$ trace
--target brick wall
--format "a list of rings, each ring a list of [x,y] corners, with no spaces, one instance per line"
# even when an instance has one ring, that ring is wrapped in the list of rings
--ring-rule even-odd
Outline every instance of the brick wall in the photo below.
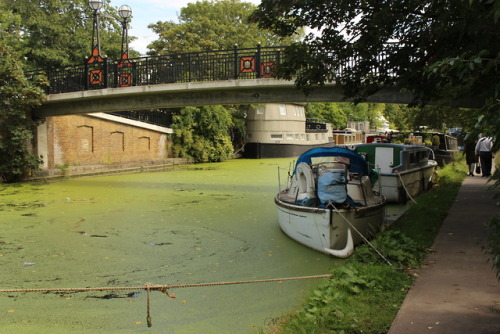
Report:
[[[53,168],[57,165],[68,165],[73,166],[123,164],[134,162],[161,163],[170,157],[170,142],[166,133],[92,117],[79,115],[66,115],[68,116],[47,117],[47,140],[46,164],[47,168]]]

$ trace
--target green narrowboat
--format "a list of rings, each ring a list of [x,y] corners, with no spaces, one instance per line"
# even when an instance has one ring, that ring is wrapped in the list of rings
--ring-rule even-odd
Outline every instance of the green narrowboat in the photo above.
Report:
[[[378,192],[384,196],[387,202],[398,203],[406,203],[408,199],[413,197],[430,188],[432,177],[438,163],[428,157],[433,152],[428,148],[421,145],[409,145],[386,143],[357,144],[355,151],[364,157],[368,163],[369,167],[378,174],[377,180],[373,182],[374,186],[373,190]]]

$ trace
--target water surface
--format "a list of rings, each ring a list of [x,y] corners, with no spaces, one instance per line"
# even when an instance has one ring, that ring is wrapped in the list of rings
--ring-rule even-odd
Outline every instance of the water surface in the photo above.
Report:
[[[83,287],[143,286],[147,283],[169,284],[234,281],[325,274],[333,267],[344,262],[299,245],[287,237],[278,228],[273,198],[278,189],[278,165],[283,181],[291,159],[248,160],[243,159],[218,163],[178,167],[163,172],[74,178],[51,183],[38,182],[15,185],[0,185],[0,289]],[[152,328],[146,327],[146,294],[143,290],[65,293],[0,293],[0,333],[255,333],[267,323],[298,306],[311,288],[320,282],[316,279],[268,283],[174,289],[169,290],[177,298],[169,298],[159,292],[152,292],[151,306]]]

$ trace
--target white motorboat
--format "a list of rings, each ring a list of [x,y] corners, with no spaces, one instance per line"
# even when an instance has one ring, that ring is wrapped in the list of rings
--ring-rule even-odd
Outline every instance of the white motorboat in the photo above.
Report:
[[[368,166],[364,158],[352,150],[340,147],[316,148],[307,151],[298,158],[293,173],[290,178],[288,187],[284,190],[280,190],[275,198],[278,214],[279,224],[284,233],[296,241],[316,250],[338,257],[345,258],[351,255],[356,245],[377,233],[380,229],[384,221],[384,209],[385,199],[374,192],[370,178]]]

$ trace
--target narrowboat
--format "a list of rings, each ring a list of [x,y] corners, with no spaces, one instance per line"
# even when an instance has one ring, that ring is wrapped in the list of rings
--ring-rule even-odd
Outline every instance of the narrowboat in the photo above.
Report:
[[[433,158],[441,167],[456,160],[455,159],[455,155],[459,152],[458,139],[457,137],[438,132],[427,132],[417,131],[415,132],[401,132],[396,134],[392,134],[389,141],[393,143],[397,141],[404,143],[406,141],[425,146],[431,149],[433,153]]]
[[[429,158],[432,152],[429,148],[421,145],[410,145],[387,143],[371,143],[357,145],[354,150],[365,158],[370,168],[378,174],[374,183],[374,191],[378,192],[386,198],[387,202],[396,203],[405,203],[410,199],[422,192],[428,190],[432,184],[432,177],[437,166],[437,162]]]

